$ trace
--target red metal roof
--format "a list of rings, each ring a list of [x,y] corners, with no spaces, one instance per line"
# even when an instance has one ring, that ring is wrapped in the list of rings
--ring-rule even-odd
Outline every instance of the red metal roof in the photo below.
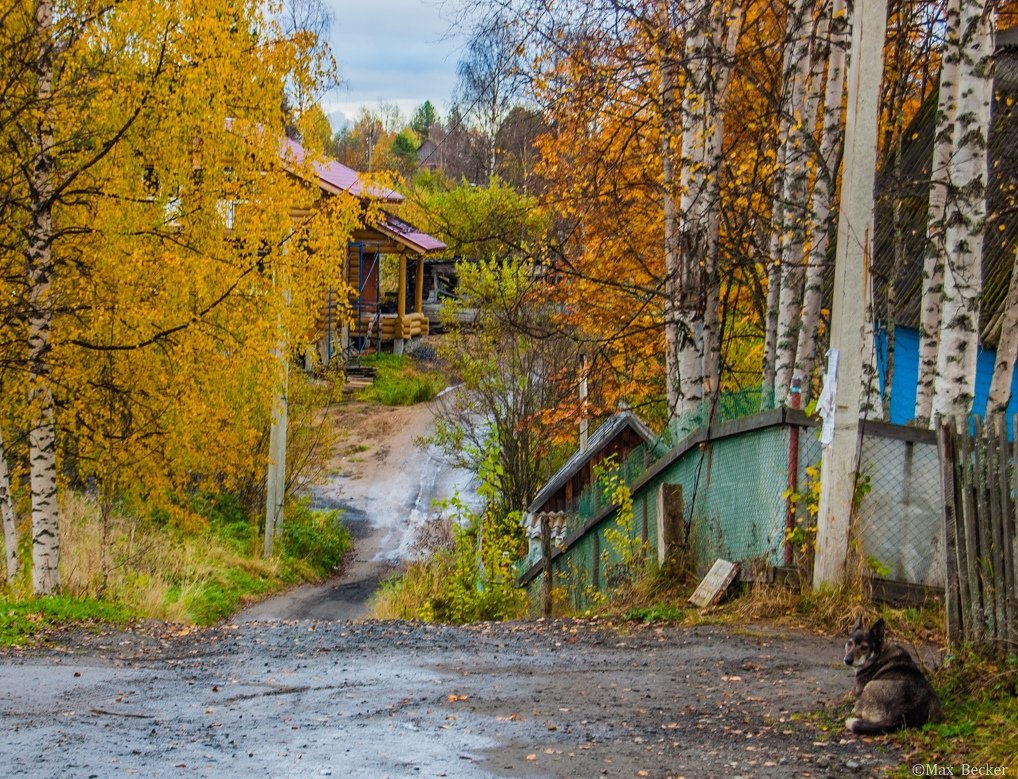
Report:
[[[394,190],[365,183],[357,171],[331,158],[322,157],[312,161],[311,165],[318,177],[320,186],[325,189],[334,193],[348,193],[356,197],[370,198],[389,203],[403,203],[403,196]],[[291,162],[297,166],[304,166],[308,157],[307,153],[300,143],[291,139],[284,139],[281,151],[281,155],[285,161]]]
[[[376,228],[421,253],[439,250],[447,248],[446,244],[430,235],[421,231],[411,224],[393,215],[383,211]]]

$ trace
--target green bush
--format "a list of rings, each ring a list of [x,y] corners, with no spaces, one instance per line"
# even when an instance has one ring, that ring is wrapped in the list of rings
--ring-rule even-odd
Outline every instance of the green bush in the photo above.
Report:
[[[351,544],[350,533],[340,520],[340,512],[335,510],[323,511],[311,509],[307,500],[300,500],[290,506],[284,522],[280,546],[281,556],[288,560],[305,564],[319,576],[326,576],[338,568]]]

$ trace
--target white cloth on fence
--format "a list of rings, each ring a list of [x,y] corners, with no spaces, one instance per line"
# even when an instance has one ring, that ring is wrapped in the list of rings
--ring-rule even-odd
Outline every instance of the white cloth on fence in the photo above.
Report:
[[[838,349],[830,349],[828,353],[828,362],[822,390],[817,401],[816,412],[823,420],[820,437],[821,446],[825,448],[831,444],[834,438],[835,418],[835,400],[837,389],[837,373],[839,354]]]

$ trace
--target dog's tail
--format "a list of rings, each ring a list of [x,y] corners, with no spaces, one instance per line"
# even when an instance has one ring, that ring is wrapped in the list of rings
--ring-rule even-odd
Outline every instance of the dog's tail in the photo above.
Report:
[[[850,718],[845,721],[846,728],[857,735],[872,736],[881,735],[901,729],[904,723],[900,721],[873,721],[856,718]]]

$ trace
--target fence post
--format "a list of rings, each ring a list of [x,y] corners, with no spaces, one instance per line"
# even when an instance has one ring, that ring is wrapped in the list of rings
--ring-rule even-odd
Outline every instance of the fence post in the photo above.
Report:
[[[541,513],[540,518],[541,542],[543,577],[541,594],[542,600],[542,615],[549,618],[552,614],[552,550],[550,526],[550,521],[547,513]]]
[[[685,524],[684,517],[683,494],[681,485],[663,483],[658,486],[657,501],[658,563],[663,565],[666,561],[685,540],[684,535]]]
[[[947,631],[949,645],[957,644],[962,638],[961,612],[958,573],[957,540],[957,514],[955,484],[955,452],[951,422],[938,418],[936,428],[941,467],[943,502],[944,508],[945,592]]]

